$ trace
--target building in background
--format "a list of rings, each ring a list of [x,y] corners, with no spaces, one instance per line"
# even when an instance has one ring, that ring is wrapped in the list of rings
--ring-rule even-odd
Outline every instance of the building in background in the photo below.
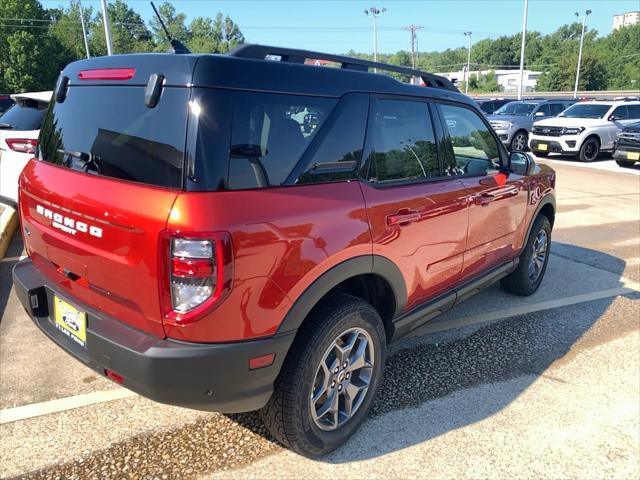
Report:
[[[489,70],[471,71],[470,76],[485,75],[491,72],[495,75],[497,81],[501,88],[501,91],[505,93],[517,93],[520,74],[519,70],[512,70]],[[531,92],[535,91],[538,79],[542,72],[536,71],[524,70],[523,81],[523,92]],[[438,73],[437,74],[449,79],[458,86],[464,79],[464,70],[459,71]]]
[[[620,28],[628,26],[635,25],[640,23],[640,11],[635,11],[613,16],[613,22],[612,26],[613,30],[617,30]]]

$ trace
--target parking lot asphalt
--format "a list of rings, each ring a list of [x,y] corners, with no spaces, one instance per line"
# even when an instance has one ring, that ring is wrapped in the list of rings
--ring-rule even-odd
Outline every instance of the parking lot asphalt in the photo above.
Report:
[[[310,461],[283,449],[267,435],[255,414],[227,416],[156,404],[112,384],[79,364],[44,338],[25,316],[10,286],[10,269],[22,253],[20,240],[15,238],[0,269],[0,477],[69,478],[314,478],[340,475],[345,478],[418,477],[428,478],[587,477],[637,478],[640,464],[640,182],[638,170],[623,170],[609,160],[585,166],[552,157],[546,161],[558,172],[557,193],[558,208],[549,267],[540,291],[528,298],[513,297],[495,285],[392,346],[386,367],[385,378],[369,419],[349,443],[323,459]]]

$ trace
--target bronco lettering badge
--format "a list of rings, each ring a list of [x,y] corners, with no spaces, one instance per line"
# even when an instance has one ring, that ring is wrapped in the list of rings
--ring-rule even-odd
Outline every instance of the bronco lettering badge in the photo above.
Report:
[[[75,220],[72,218],[64,216],[61,214],[53,211],[40,205],[36,205],[36,212],[46,218],[52,220],[51,226],[75,236],[77,232],[88,233],[88,234],[101,239],[103,235],[103,229],[95,226],[90,225],[84,222]]]

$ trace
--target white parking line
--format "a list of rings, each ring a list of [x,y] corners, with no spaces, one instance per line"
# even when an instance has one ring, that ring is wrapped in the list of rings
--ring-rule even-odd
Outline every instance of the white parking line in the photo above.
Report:
[[[31,404],[0,410],[0,424],[5,424],[44,415],[61,412],[91,405],[137,396],[134,392],[121,388],[111,390],[94,392],[37,403]]]
[[[430,323],[412,332],[407,336],[419,336],[475,324],[487,323],[505,319],[510,317],[563,307],[640,291],[640,284],[629,279],[621,278],[621,283],[625,286],[616,288],[521,306],[509,308],[483,314],[469,316],[447,321]],[[0,424],[4,424],[78,408],[132,397],[138,395],[128,390],[119,388],[112,390],[95,392],[0,410]]]
[[[5,258],[0,259],[0,263],[10,262],[14,262],[25,259],[27,257],[23,255],[24,256],[3,257]]]

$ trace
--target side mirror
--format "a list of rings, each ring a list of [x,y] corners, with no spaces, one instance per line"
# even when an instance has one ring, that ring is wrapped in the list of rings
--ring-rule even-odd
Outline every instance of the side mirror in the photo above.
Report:
[[[534,114],[535,117],[541,117],[545,116],[545,113],[543,111],[539,111]]]
[[[525,152],[513,151],[509,153],[508,163],[508,167],[507,165],[509,171],[519,175],[524,175],[528,174],[530,169],[533,164],[533,160],[531,156]]]
[[[616,115],[613,114],[608,117],[608,121],[615,121],[622,120],[622,117],[617,115]]]

